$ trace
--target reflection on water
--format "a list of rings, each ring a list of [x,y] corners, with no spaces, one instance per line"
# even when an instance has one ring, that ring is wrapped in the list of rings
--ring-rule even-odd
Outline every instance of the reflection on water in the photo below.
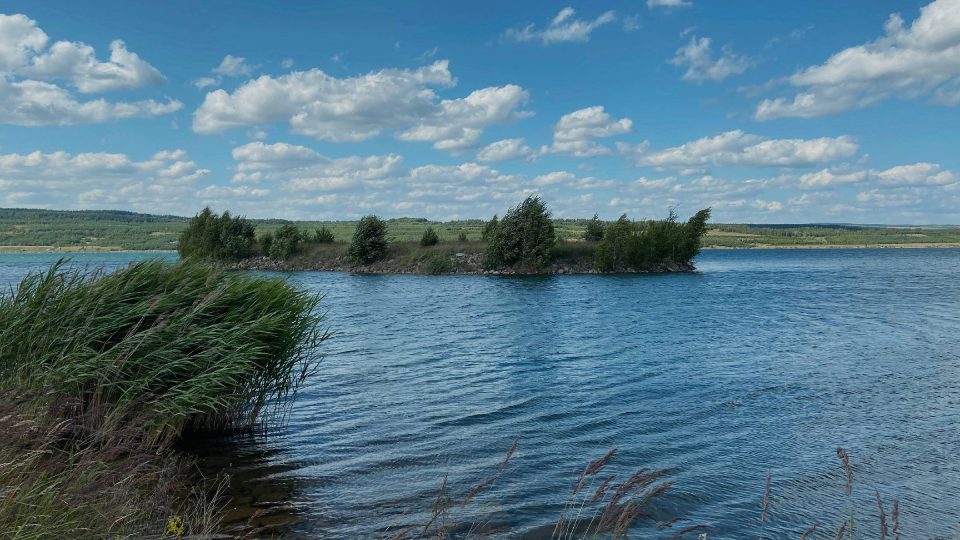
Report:
[[[960,249],[920,250],[817,250],[715,251],[702,254],[696,274],[645,276],[562,276],[535,278],[364,276],[330,273],[287,274],[288,279],[327,295],[324,304],[336,336],[326,344],[323,368],[298,397],[286,430],[249,446],[217,451],[251,478],[250,502],[269,502],[275,495],[298,510],[294,531],[313,537],[350,538],[375,536],[390,526],[422,520],[443,480],[465,491],[490,475],[517,435],[521,445],[502,478],[462,518],[484,520],[507,537],[538,537],[553,527],[583,466],[615,446],[621,451],[609,471],[622,478],[640,467],[675,468],[673,488],[658,502],[655,511],[711,526],[710,538],[797,537],[814,522],[833,532],[854,506],[861,532],[877,531],[875,487],[887,505],[899,496],[902,538],[960,537],[960,357]],[[835,451],[841,445],[851,454],[855,486],[850,498],[844,494],[845,475]],[[767,472],[773,476],[767,522],[761,529],[759,518]],[[25,269],[0,254],[0,285]],[[650,529],[643,535],[669,537],[675,531]]]

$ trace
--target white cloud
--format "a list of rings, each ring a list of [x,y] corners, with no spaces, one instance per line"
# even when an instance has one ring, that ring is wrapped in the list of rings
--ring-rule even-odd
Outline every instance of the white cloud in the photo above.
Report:
[[[293,67],[294,63],[293,59],[288,58],[281,61],[281,66],[285,69],[289,69]]]
[[[565,171],[556,171],[537,176],[533,180],[533,184],[537,186],[545,186],[562,183],[567,183],[576,179],[575,175]]]
[[[236,57],[227,53],[217,68],[212,69],[212,74],[230,77],[250,76],[255,68],[246,62],[245,57]]]
[[[675,147],[651,152],[648,141],[637,145],[618,144],[619,151],[638,165],[666,168],[683,168],[703,166],[788,167],[806,167],[850,157],[858,151],[859,147],[855,139],[851,136],[828,137],[813,139],[768,139],[760,136],[747,134],[737,129],[710,137],[706,137]]]
[[[526,145],[523,138],[514,138],[496,141],[484,147],[477,152],[477,160],[485,162],[489,162],[504,161],[518,159],[530,156],[533,151],[528,145]]]
[[[820,188],[845,184],[873,183],[882,186],[908,186],[925,185],[932,186],[949,184],[957,180],[957,176],[953,171],[942,169],[940,165],[935,163],[919,162],[917,163],[895,166],[884,170],[868,169],[863,168],[842,170],[827,169],[802,175],[798,179],[799,186],[803,188]]]
[[[165,79],[157,69],[126,48],[123,41],[115,40],[110,44],[111,52],[109,61],[97,61],[94,48],[81,42],[57,41],[47,49],[48,37],[38,26],[36,22],[21,14],[7,15],[0,14],[0,123],[31,126],[72,124],[98,122],[137,117],[147,117],[168,114],[182,108],[182,103],[171,99],[161,102],[153,100],[130,102],[109,102],[103,99],[80,101],[67,89],[57,85],[55,81],[66,81],[81,93],[100,93],[114,90],[133,89],[164,83]]]
[[[101,62],[96,59],[94,47],[78,42],[58,41],[43,53],[32,58],[30,64],[22,67],[15,72],[28,77],[41,80],[69,80],[81,93],[98,93],[123,89],[134,89],[146,86],[162,84],[166,80],[159,71],[136,54],[128,50],[123,40],[115,40],[110,44],[111,53],[109,62]]]
[[[699,38],[692,36],[690,42],[676,51],[674,58],[669,61],[671,64],[687,68],[682,78],[684,80],[700,82],[707,79],[719,82],[732,75],[742,74],[753,64],[752,60],[745,56],[735,54],[729,46],[723,47],[719,58],[715,58],[711,49],[711,39],[707,37]]]
[[[612,149],[594,142],[598,138],[606,138],[627,133],[632,129],[632,121],[626,117],[616,120],[612,119],[602,106],[592,106],[563,115],[554,127],[552,146],[542,148],[540,153],[562,153],[569,154],[579,157],[588,157],[611,154]]]
[[[446,61],[438,61],[415,70],[389,69],[343,79],[333,77],[317,69],[290,73],[279,77],[263,76],[245,83],[233,93],[220,90],[208,93],[203,103],[194,113],[193,128],[198,133],[219,133],[235,127],[253,126],[285,121],[295,133],[335,142],[356,142],[372,138],[387,130],[394,130],[401,140],[433,142],[438,149],[455,150],[473,146],[486,126],[512,121],[530,114],[518,110],[527,100],[527,92],[516,85],[479,89],[463,98],[438,101],[432,86],[449,87],[455,83]]]
[[[192,198],[198,182],[206,177],[210,171],[202,168],[188,158],[183,150],[157,152],[149,160],[135,161],[123,154],[109,153],[88,153],[72,154],[65,152],[17,154],[0,155],[0,207],[15,202],[19,205],[66,208],[115,208],[120,207],[155,213],[164,212],[183,212],[186,207],[195,203]]]
[[[647,3],[648,8],[667,8],[688,7],[692,5],[692,2],[689,0],[647,0],[646,5]]]
[[[304,146],[281,143],[268,144],[260,142],[253,142],[233,149],[232,155],[237,164],[237,171],[232,180],[237,183],[276,183],[287,185],[293,192],[318,190],[323,191],[376,186],[375,182],[403,173],[402,157],[395,154],[372,156],[356,156],[334,159],[327,158]]]
[[[29,80],[9,83],[0,78],[0,123],[27,126],[80,124],[85,123],[100,123],[115,120],[142,117],[152,117],[172,113],[182,108],[182,102],[169,100],[165,103],[152,100],[132,102],[109,102],[103,99],[82,102],[78,101],[66,90],[58,86],[45,82]]]
[[[575,10],[569,6],[561,10],[551,21],[545,29],[539,29],[533,24],[529,24],[521,28],[508,29],[502,36],[502,40],[521,42],[539,41],[544,45],[548,45],[566,42],[588,42],[592,32],[603,25],[613,22],[616,18],[613,11],[607,11],[591,21],[575,18]]]
[[[906,28],[900,15],[892,14],[885,26],[885,34],[879,39],[840,51],[823,63],[799,71],[784,79],[788,84],[801,89],[793,96],[762,100],[755,112],[755,119],[767,120],[783,117],[817,117],[869,106],[889,98],[912,99],[931,97],[933,101],[948,105],[956,105],[952,96],[960,82],[960,0],[936,0],[921,9],[919,17]]]

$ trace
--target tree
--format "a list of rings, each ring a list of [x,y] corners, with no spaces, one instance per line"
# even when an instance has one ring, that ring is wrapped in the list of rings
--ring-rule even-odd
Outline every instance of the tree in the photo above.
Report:
[[[386,225],[381,219],[374,215],[369,215],[364,217],[359,221],[354,233],[348,252],[349,256],[355,261],[362,264],[369,264],[385,258],[387,245],[386,236]]]
[[[253,255],[255,244],[255,226],[243,217],[232,217],[227,210],[220,216],[206,207],[192,219],[179,238],[177,244],[177,250],[182,258],[193,257],[221,261],[236,261]]]
[[[603,222],[599,220],[598,214],[595,214],[591,220],[588,223],[584,232],[584,240],[589,241],[598,242],[602,240],[604,235],[604,230],[605,228]]]
[[[313,240],[316,243],[335,243],[335,238],[333,232],[325,226],[322,226],[318,229],[316,229]]]
[[[420,240],[420,245],[425,247],[432,246],[436,245],[439,241],[439,237],[432,227],[428,227],[424,232]]]
[[[550,262],[556,237],[550,213],[543,201],[538,196],[530,196],[519,205],[509,210],[493,231],[488,243],[485,260],[488,267],[495,268],[518,266],[532,270],[540,270]]]
[[[495,214],[485,225],[481,236],[483,241],[487,241],[491,238],[499,223],[498,220],[498,216]]]
[[[284,260],[302,252],[302,234],[296,225],[290,224],[283,224],[274,236],[269,252],[271,258]]]

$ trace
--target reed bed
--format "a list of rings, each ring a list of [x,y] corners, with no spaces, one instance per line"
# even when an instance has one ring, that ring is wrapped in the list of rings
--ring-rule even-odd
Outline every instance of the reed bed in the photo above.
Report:
[[[294,394],[320,361],[315,349],[330,335],[321,328],[320,297],[302,292],[283,280],[226,272],[221,268],[188,260],[177,264],[149,260],[112,273],[70,266],[63,261],[24,279],[16,289],[0,297],[0,455],[0,537],[24,539],[55,538],[147,538],[205,534],[216,529],[222,478],[207,482],[191,474],[190,459],[175,452],[173,444],[201,432],[263,429],[282,421]]]

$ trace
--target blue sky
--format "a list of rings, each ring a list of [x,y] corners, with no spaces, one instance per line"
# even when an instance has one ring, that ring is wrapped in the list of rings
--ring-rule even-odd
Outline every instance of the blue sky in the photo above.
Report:
[[[960,154],[957,150],[960,96],[960,1],[710,2],[703,0],[628,0],[617,2],[211,2],[7,1],[0,8],[0,207],[107,208],[190,215],[205,205],[258,217],[348,219],[369,213],[442,219],[488,217],[535,193],[543,195],[558,216],[658,217],[674,207],[683,216],[710,205],[718,222],[960,223]]]

